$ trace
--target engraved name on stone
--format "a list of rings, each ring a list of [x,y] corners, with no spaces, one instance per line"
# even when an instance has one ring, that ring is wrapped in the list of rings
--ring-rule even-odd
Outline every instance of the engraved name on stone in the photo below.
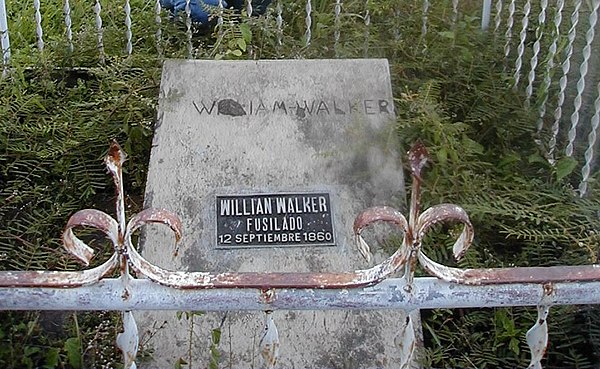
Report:
[[[287,193],[281,194],[223,195],[216,195],[216,217],[217,221],[216,244],[218,248],[270,247],[279,246],[333,246],[335,242],[329,193]]]
[[[271,101],[261,100],[239,101],[232,99],[227,99],[204,101],[206,100],[193,101],[193,105],[200,115],[223,115],[236,116],[269,114],[294,114],[301,118],[313,115],[342,115],[355,113],[359,113],[367,115],[386,114],[393,114],[393,109],[391,101],[384,99],[375,99],[351,100],[342,101],[333,99],[329,100],[277,100]]]

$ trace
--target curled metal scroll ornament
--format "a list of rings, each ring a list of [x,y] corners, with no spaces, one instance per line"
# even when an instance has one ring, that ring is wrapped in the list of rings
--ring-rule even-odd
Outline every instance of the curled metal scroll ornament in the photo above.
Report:
[[[126,159],[126,155],[114,140],[110,147],[105,163],[114,180],[117,196],[116,205],[117,221],[102,211],[91,209],[81,210],[72,215],[68,222],[62,237],[64,246],[67,250],[87,266],[94,255],[94,251],[74,234],[73,229],[77,227],[91,227],[100,230],[110,239],[114,246],[115,252],[109,260],[100,266],[93,269],[94,273],[88,278],[82,281],[80,277],[72,279],[68,282],[80,282],[84,284],[95,282],[119,266],[123,280],[127,281],[129,274],[129,265],[131,258],[131,251],[138,255],[132,246],[131,239],[132,233],[143,224],[152,223],[160,223],[168,225],[175,233],[177,242],[181,237],[181,222],[177,216],[165,210],[146,209],[135,215],[126,226],[125,221],[125,212],[122,173],[122,165]]]
[[[463,256],[473,241],[474,235],[473,227],[465,210],[457,205],[449,204],[435,205],[420,214],[420,193],[422,180],[421,173],[429,157],[424,144],[416,143],[408,154],[409,163],[412,174],[412,188],[409,221],[398,210],[388,207],[373,207],[362,212],[355,220],[354,227],[358,249],[368,261],[371,257],[370,248],[361,235],[365,228],[376,222],[386,222],[396,225],[403,233],[403,241],[401,247],[389,258],[369,271],[375,272],[379,278],[383,279],[405,264],[405,278],[410,288],[417,260],[429,274],[448,282],[469,285],[478,285],[530,283],[542,284],[558,282],[585,281],[595,281],[600,279],[600,268],[597,264],[572,266],[530,267],[524,267],[465,269],[446,266],[431,260],[421,249],[424,234],[436,223],[458,222],[463,224],[463,229],[453,246],[454,257],[458,260]]]
[[[458,206],[451,204],[444,204],[433,206],[420,214],[420,188],[422,181],[421,173],[428,160],[427,151],[424,145],[418,141],[409,152],[408,159],[413,178],[410,214],[408,222],[400,212],[388,207],[379,207],[367,209],[356,218],[354,229],[361,253],[370,260],[369,247],[360,234],[365,227],[374,222],[383,221],[392,222],[404,232],[404,241],[401,247],[385,261],[369,269],[343,273],[237,273],[233,272],[225,273],[193,272],[171,271],[152,264],[142,257],[131,243],[131,235],[140,227],[149,223],[162,223],[167,225],[174,231],[177,242],[181,236],[181,223],[174,215],[164,210],[147,209],[134,216],[127,225],[124,236],[125,253],[132,268],[138,273],[160,284],[178,288],[346,288],[374,285],[404,267],[410,284],[417,258],[428,271],[442,279],[451,280],[452,269],[436,263],[423,254],[420,248],[425,233],[434,225],[441,222],[460,222],[465,226],[454,246],[454,256],[460,258],[472,242],[474,232],[466,212]]]
[[[125,221],[125,213],[122,168],[126,155],[114,140],[110,147],[105,163],[114,180],[117,195],[116,206],[117,220],[103,212],[91,209],[82,210],[72,215],[63,234],[63,243],[66,249],[87,266],[94,255],[94,251],[74,234],[73,229],[77,227],[91,227],[100,230],[111,240],[115,251],[109,260],[100,266],[93,269],[87,279],[81,280],[86,275],[85,271],[75,275],[69,282],[74,283],[86,283],[95,282],[119,266],[124,290],[122,299],[127,299],[130,295],[128,286],[131,278],[129,273],[130,257],[129,252],[133,249],[131,242],[131,235],[140,225],[153,222],[163,223],[169,225],[176,235],[176,241],[181,238],[181,222],[175,215],[165,210],[147,209],[134,216],[126,226]],[[122,313],[124,331],[117,335],[117,345],[124,355],[124,369],[136,369],[135,361],[137,354],[139,343],[138,329],[131,311],[126,311]]]
[[[0,286],[13,287],[49,287],[70,288],[93,284],[107,276],[116,269],[120,268],[121,278],[126,289],[129,278],[129,267],[132,263],[130,253],[132,249],[137,254],[131,244],[131,233],[145,223],[160,223],[168,225],[175,233],[177,242],[181,237],[181,222],[177,216],[165,210],[147,209],[134,216],[128,224],[125,223],[125,212],[122,173],[122,165],[126,159],[126,155],[114,140],[110,146],[105,162],[108,169],[113,178],[117,193],[116,207],[117,219],[101,211],[93,209],[80,210],[71,216],[62,235],[63,244],[66,250],[88,267],[95,254],[92,248],[76,236],[73,230],[82,227],[93,228],[102,232],[111,242],[114,248],[114,252],[109,259],[100,265],[92,268],[80,271],[9,271],[0,273]]]
[[[182,231],[181,221],[172,213],[166,210],[146,209],[133,216],[127,224],[125,223],[122,167],[126,155],[114,141],[105,162],[114,180],[117,193],[117,220],[100,211],[87,209],[75,213],[68,222],[63,237],[65,248],[87,265],[93,256],[93,250],[73,234],[73,227],[94,227],[105,233],[115,246],[115,253],[111,259],[96,269],[100,268],[87,283],[100,279],[119,264],[123,273],[127,274],[130,266],[138,275],[142,275],[157,283],[177,288],[287,288],[345,288],[366,286],[376,284],[404,266],[408,272],[406,276],[411,276],[417,257],[426,268],[442,278],[449,273],[444,267],[427,258],[420,250],[421,242],[426,231],[436,223],[448,221],[457,221],[464,224],[463,232],[454,245],[454,255],[459,258],[467,249],[473,238],[473,229],[465,211],[456,205],[446,204],[437,205],[419,214],[421,177],[421,172],[427,161],[427,151],[422,143],[418,143],[410,150],[408,158],[413,178],[412,199],[409,221],[400,212],[388,207],[369,208],[357,217],[354,226],[360,251],[369,259],[369,247],[360,234],[365,227],[377,221],[386,221],[396,224],[404,233],[403,246],[385,261],[369,269],[343,273],[220,273],[172,271],[164,269],[149,262],[137,252],[131,241],[133,233],[141,227],[150,223],[158,223],[168,225],[174,233],[176,244],[180,240]]]
[[[366,227],[377,222],[388,222],[398,227],[403,233],[403,241],[399,250],[382,264],[389,264],[387,275],[405,265],[405,277],[410,285],[417,259],[429,273],[441,279],[448,281],[458,282],[460,278],[460,270],[442,265],[435,262],[426,256],[421,249],[423,239],[427,231],[435,224],[449,222],[457,222],[463,224],[462,232],[453,245],[453,255],[458,260],[462,257],[472,243],[474,235],[473,227],[465,210],[455,204],[442,204],[433,206],[420,213],[422,171],[428,160],[428,153],[425,147],[421,142],[417,142],[408,153],[408,159],[412,175],[412,187],[409,217],[408,222],[402,213],[390,207],[373,207],[365,210],[355,219],[354,230],[359,251],[369,262],[371,258],[370,247],[364,239],[361,234]]]
[[[107,276],[119,266],[126,294],[130,267],[138,274],[165,286],[184,289],[225,288],[254,288],[258,289],[301,288],[334,289],[357,288],[375,285],[403,268],[409,292],[411,287],[415,267],[418,261],[428,273],[445,281],[470,285],[516,283],[538,283],[600,280],[600,268],[596,265],[473,269],[463,269],[445,266],[430,259],[421,249],[423,238],[434,224],[451,222],[463,224],[463,229],[453,246],[453,254],[458,259],[466,252],[474,237],[473,227],[465,210],[454,204],[439,204],[420,213],[420,201],[422,178],[421,173],[428,160],[428,154],[424,145],[418,141],[408,153],[408,162],[412,175],[412,188],[409,220],[399,211],[389,207],[375,207],[367,209],[358,215],[354,223],[354,230],[359,251],[370,260],[370,247],[361,235],[369,225],[378,222],[388,222],[399,228],[403,234],[402,246],[384,261],[367,269],[333,273],[257,272],[188,272],[167,270],[148,262],[134,247],[131,240],[133,233],[145,224],[156,223],[167,225],[175,234],[175,246],[182,237],[182,223],[176,215],[166,210],[158,209],[146,209],[135,215],[126,223],[125,217],[122,166],[126,156],[117,143],[112,142],[105,162],[114,180],[117,196],[116,206],[117,214],[116,219],[101,211],[89,209],[79,211],[72,215],[63,234],[63,242],[66,249],[87,266],[94,255],[94,251],[74,234],[73,229],[79,227],[91,227],[100,230],[112,241],[115,251],[109,259],[99,266],[81,271],[12,271],[0,272],[0,287],[50,287],[69,288],[92,284]]]

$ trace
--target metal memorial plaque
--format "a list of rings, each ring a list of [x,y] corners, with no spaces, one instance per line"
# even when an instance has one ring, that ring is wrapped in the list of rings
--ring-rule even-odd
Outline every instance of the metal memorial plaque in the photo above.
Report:
[[[331,246],[335,245],[330,198],[329,193],[295,193],[293,194],[261,194],[234,196],[216,196],[216,244],[217,248],[273,247],[284,246]]]

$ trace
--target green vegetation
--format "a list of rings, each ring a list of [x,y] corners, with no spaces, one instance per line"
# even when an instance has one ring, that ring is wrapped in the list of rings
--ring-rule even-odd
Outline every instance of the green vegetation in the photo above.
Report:
[[[478,30],[479,3],[470,10],[467,2],[457,23],[453,24],[450,0],[430,7],[427,35],[422,38],[422,1],[371,1],[370,26],[364,25],[364,1],[344,1],[344,13],[339,22],[340,40],[335,44],[335,22],[332,2],[313,1],[313,25],[310,45],[306,47],[304,3],[288,2],[283,6],[284,32],[278,34],[275,13],[241,22],[238,15],[226,12],[224,25],[214,32],[195,32],[192,41],[192,54],[197,58],[280,58],[385,57],[390,60],[398,121],[398,132],[406,149],[417,137],[426,142],[434,161],[425,174],[423,201],[426,206],[448,201],[465,207],[474,222],[477,239],[459,266],[478,267],[585,264],[598,261],[600,190],[592,183],[590,195],[582,200],[573,192],[579,179],[574,160],[558,157],[558,164],[550,167],[535,142],[536,107],[526,108],[522,91],[511,90],[511,77],[504,72],[503,41]],[[160,58],[188,56],[186,29],[181,21],[163,18],[160,48],[156,46],[153,3],[132,0],[133,56],[125,55],[124,16],[121,2],[103,1],[105,64],[101,64],[91,3],[72,4],[74,53],[68,52],[60,0],[43,2],[42,15],[46,45],[42,54],[37,52],[32,1],[8,2],[13,59],[8,77],[0,80],[0,270],[50,269],[58,270],[79,268],[63,253],[59,237],[70,214],[82,208],[98,208],[113,213],[114,188],[101,162],[111,138],[117,138],[130,156],[125,169],[127,211],[136,212],[141,208],[160,78]],[[425,367],[517,367],[529,362],[524,335],[536,318],[534,308],[437,310],[422,312],[426,348],[421,359]],[[112,344],[120,323],[112,313],[65,313],[58,333],[46,328],[47,313],[1,313],[0,318],[0,367],[114,367],[121,357]],[[552,307],[549,319],[550,339],[545,368],[589,368],[600,363],[600,311],[592,306]],[[452,235],[440,231],[425,242],[425,251],[432,259],[451,265]],[[99,253],[95,262],[103,261],[113,249],[91,233],[89,242]],[[211,367],[218,367],[218,333],[212,331],[214,345],[210,347]]]

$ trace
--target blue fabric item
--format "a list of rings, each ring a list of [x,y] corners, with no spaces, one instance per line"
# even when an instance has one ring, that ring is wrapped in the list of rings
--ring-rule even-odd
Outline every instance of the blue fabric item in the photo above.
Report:
[[[209,22],[208,21],[209,13],[206,11],[208,7],[217,7],[219,2],[218,0],[190,0],[190,5],[191,17],[193,21],[205,24]],[[161,6],[169,11],[175,15],[181,10],[185,15],[186,0],[160,0]],[[224,7],[228,7],[226,1],[222,1]]]

